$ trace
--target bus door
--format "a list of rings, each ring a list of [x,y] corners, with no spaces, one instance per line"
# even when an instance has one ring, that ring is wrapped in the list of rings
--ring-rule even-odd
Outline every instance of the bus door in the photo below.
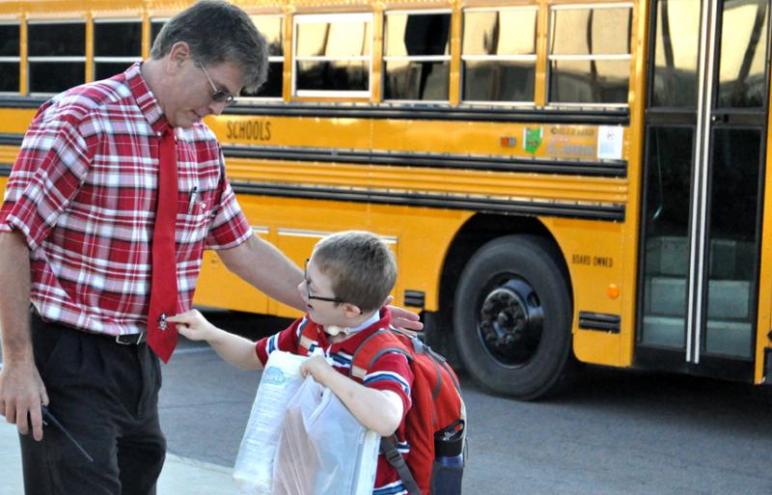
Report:
[[[648,81],[641,232],[639,286],[635,361],[638,366],[747,380],[752,378],[756,328],[761,221],[768,96],[769,0],[654,0],[651,4]]]

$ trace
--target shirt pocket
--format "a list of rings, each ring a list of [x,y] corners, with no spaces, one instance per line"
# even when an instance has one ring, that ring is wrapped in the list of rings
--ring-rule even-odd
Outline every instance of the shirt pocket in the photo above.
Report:
[[[214,191],[196,191],[196,193],[190,193],[184,206],[183,211],[178,214],[178,228],[180,231],[179,239],[184,248],[197,243],[203,242],[208,233],[215,214],[214,205]]]

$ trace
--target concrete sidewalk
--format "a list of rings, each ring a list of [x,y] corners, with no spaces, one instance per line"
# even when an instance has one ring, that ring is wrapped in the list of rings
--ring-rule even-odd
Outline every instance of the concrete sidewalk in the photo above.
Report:
[[[158,495],[233,495],[238,493],[237,487],[231,476],[231,469],[226,467],[197,461],[167,453],[165,464],[158,483]],[[19,444],[15,425],[7,424],[4,418],[0,417],[0,481],[0,495],[23,495],[23,486]]]

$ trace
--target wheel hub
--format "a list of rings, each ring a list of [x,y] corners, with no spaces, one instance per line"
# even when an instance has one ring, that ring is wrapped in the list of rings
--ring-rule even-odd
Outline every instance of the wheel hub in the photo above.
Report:
[[[506,365],[523,365],[533,357],[540,341],[542,330],[542,310],[539,300],[530,284],[520,278],[511,278],[493,288],[484,298],[480,311],[479,332],[487,350],[500,362]]]

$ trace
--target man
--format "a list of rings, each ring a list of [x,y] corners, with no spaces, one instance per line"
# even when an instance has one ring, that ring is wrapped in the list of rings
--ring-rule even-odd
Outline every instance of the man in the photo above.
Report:
[[[7,187],[0,215],[0,314],[4,365],[0,373],[0,412],[19,429],[26,493],[31,494],[152,494],[165,457],[165,440],[159,426],[157,403],[161,380],[158,356],[167,361],[176,343],[176,331],[165,316],[189,309],[204,247],[216,250],[227,267],[260,290],[290,306],[305,308],[296,290],[303,274],[276,248],[254,236],[223,173],[221,150],[212,132],[200,121],[206,115],[220,113],[243,88],[253,90],[264,81],[267,63],[266,43],[244,12],[224,1],[201,1],[168,21],[154,43],[150,59],[112,78],[70,89],[43,105],[28,130]],[[42,428],[42,405],[50,405],[50,409],[95,460],[90,463],[57,428]],[[402,311],[401,324],[416,328],[413,315]],[[170,228],[158,227],[171,218]]]

